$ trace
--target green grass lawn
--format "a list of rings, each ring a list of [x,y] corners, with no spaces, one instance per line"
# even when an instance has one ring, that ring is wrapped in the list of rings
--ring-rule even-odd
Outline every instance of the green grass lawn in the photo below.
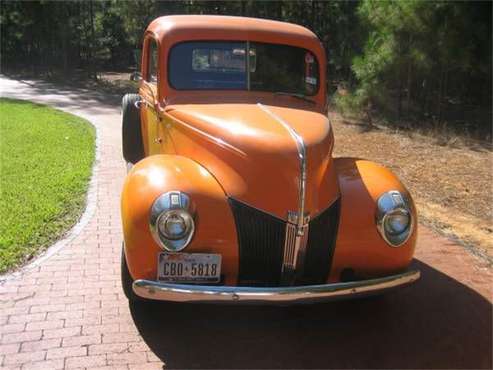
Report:
[[[25,262],[60,238],[78,219],[84,209],[86,193],[90,179],[95,153],[95,130],[87,121],[72,115],[44,106],[24,101],[1,98],[0,103],[0,273],[8,271]]]

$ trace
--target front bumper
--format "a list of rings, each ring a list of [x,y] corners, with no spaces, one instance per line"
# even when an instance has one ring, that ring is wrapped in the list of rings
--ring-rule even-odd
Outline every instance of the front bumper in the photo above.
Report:
[[[421,273],[417,270],[413,270],[404,273],[385,277],[361,281],[305,286],[295,286],[268,288],[232,286],[212,286],[164,283],[146,280],[136,280],[133,284],[133,290],[136,295],[147,299],[180,302],[223,303],[231,302],[252,303],[265,303],[282,304],[325,301],[350,298],[368,295],[409,284],[419,279]]]

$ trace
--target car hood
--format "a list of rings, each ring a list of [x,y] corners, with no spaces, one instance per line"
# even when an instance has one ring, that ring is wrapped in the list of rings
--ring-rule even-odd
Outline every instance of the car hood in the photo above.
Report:
[[[174,131],[171,136],[176,154],[191,158],[199,163],[216,177],[228,196],[283,219],[287,219],[287,211],[298,211],[300,195],[300,181],[301,171],[299,150],[292,129],[303,140],[306,152],[307,173],[305,210],[310,213],[312,218],[329,206],[339,193],[332,162],[333,134],[327,117],[317,112],[276,106],[250,103],[252,104],[179,104],[166,106],[166,114],[171,121],[167,128]]]

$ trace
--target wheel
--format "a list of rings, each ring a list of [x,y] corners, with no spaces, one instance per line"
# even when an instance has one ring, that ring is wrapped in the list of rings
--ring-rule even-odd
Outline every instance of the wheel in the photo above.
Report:
[[[138,296],[133,292],[132,285],[134,280],[133,279],[129,272],[124,249],[123,244],[122,244],[121,267],[121,280],[123,291],[125,295],[130,302],[143,301],[143,299]]]
[[[143,159],[145,155],[144,153],[143,140],[140,121],[140,112],[135,103],[140,100],[139,94],[126,94],[122,100],[122,146],[123,156],[127,163],[128,162],[134,164]]]

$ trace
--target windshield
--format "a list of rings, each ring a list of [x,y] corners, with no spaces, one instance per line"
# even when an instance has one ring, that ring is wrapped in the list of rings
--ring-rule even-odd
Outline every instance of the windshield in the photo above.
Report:
[[[250,90],[299,94],[311,96],[317,94],[319,83],[319,68],[317,59],[311,52],[305,49],[287,45],[247,42],[201,41],[197,42],[184,42],[176,45],[170,50],[168,69],[169,82],[172,88],[179,90],[198,90],[202,89],[213,90]]]

